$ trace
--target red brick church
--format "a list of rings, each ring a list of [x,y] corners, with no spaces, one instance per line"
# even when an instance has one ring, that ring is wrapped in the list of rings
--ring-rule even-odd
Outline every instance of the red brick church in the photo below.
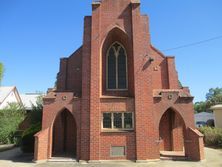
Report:
[[[84,27],[83,42],[82,46],[69,57],[60,59],[60,69],[57,78],[57,86],[55,90],[50,91],[44,99],[44,105],[42,129],[39,133],[35,135],[35,160],[45,160],[55,157],[71,157],[75,158],[79,161],[84,161],[93,162],[101,160],[133,160],[140,162],[160,159],[161,155],[165,151],[176,153],[183,152],[185,157],[189,159],[198,161],[204,159],[203,144],[203,136],[195,129],[194,122],[193,98],[190,94],[188,87],[181,87],[178,80],[178,76],[175,66],[175,61],[174,57],[166,57],[151,44],[149,28],[149,20],[147,15],[141,15],[140,10],[140,0],[102,0],[92,3],[92,16],[86,16],[84,20]]]

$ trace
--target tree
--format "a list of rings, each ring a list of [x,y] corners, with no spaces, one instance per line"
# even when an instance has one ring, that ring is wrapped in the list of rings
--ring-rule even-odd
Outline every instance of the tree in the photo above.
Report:
[[[209,89],[209,91],[206,95],[206,99],[205,101],[197,102],[195,103],[194,107],[195,111],[199,113],[200,112],[205,112],[210,111],[210,107],[213,107],[211,106],[216,105],[222,103],[222,88],[220,88],[216,87],[218,88],[213,88]]]
[[[218,87],[214,89],[212,87],[206,95],[207,104],[207,108],[209,108],[214,105],[216,105],[222,103],[222,88],[218,88]]]
[[[42,121],[43,104],[43,98],[44,97],[40,96],[37,98],[36,105],[32,105],[32,109],[30,113],[31,120],[31,124],[33,125],[39,123],[43,122]]]
[[[23,132],[22,137],[21,143],[21,147],[24,153],[25,152],[34,152],[34,146],[35,140],[34,135],[41,130],[42,115],[43,109],[43,101],[42,96],[39,96],[37,100],[36,105],[32,105],[32,109],[30,113],[26,116],[29,117],[30,117],[31,122],[30,123],[30,127]]]
[[[202,112],[206,112],[206,102],[202,101],[200,102],[196,102],[194,105],[194,110],[198,113]]]
[[[3,63],[0,62],[0,86],[1,84],[1,83],[3,77],[4,69]]]
[[[14,143],[15,141],[14,135],[16,131],[17,130],[19,125],[24,119],[25,112],[24,108],[20,105],[16,103],[11,103],[4,109],[0,110],[0,144],[5,144]]]

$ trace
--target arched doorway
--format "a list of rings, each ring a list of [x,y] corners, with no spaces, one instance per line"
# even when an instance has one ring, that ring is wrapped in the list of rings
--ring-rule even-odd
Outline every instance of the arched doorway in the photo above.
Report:
[[[160,121],[159,128],[160,146],[160,151],[169,151],[184,152],[184,140],[185,128],[185,124],[183,118],[176,112],[172,109],[168,109],[163,115]]]
[[[66,109],[60,113],[59,114],[56,118],[53,127],[53,142],[52,153],[52,157],[76,157],[76,150],[77,132],[76,123],[74,118],[72,114]]]

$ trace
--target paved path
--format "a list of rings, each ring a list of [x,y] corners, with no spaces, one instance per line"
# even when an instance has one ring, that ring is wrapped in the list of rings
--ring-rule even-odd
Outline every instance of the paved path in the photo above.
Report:
[[[143,163],[120,162],[116,163],[112,162],[107,163],[109,162],[98,164],[81,164],[70,162],[50,162],[38,164],[32,163],[32,156],[28,154],[22,154],[22,153],[19,148],[16,148],[11,150],[3,152],[0,153],[0,167],[222,167],[222,150],[217,150],[209,148],[205,148],[205,152],[206,160],[199,162],[176,161],[169,161],[163,160],[165,161],[152,162],[141,164]]]
[[[36,164],[32,162],[32,157],[34,156],[27,154],[23,154],[21,150],[19,149],[21,148],[13,148],[15,149],[7,150],[9,151],[0,152],[0,167],[34,167]]]

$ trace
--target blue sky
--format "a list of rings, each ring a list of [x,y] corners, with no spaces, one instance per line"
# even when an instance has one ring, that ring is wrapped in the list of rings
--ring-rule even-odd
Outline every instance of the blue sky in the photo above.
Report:
[[[45,92],[48,87],[52,87],[55,81],[56,75],[59,69],[59,58],[68,56],[82,44],[83,32],[83,19],[85,15],[91,15],[91,0],[67,0],[63,1],[59,0],[0,0],[0,61],[4,63],[5,67],[5,74],[2,85],[5,86],[16,85],[18,89],[21,93],[40,91]],[[141,13],[149,15],[152,44],[160,50],[164,50],[208,39],[215,37],[222,36],[222,0],[188,0],[184,1],[174,0],[141,0]],[[206,92],[212,87],[222,87],[222,37],[220,39],[197,45],[176,50],[163,51],[164,55],[176,56],[176,64],[180,80],[184,86],[189,86],[193,95],[195,96],[195,101],[204,100]]]

